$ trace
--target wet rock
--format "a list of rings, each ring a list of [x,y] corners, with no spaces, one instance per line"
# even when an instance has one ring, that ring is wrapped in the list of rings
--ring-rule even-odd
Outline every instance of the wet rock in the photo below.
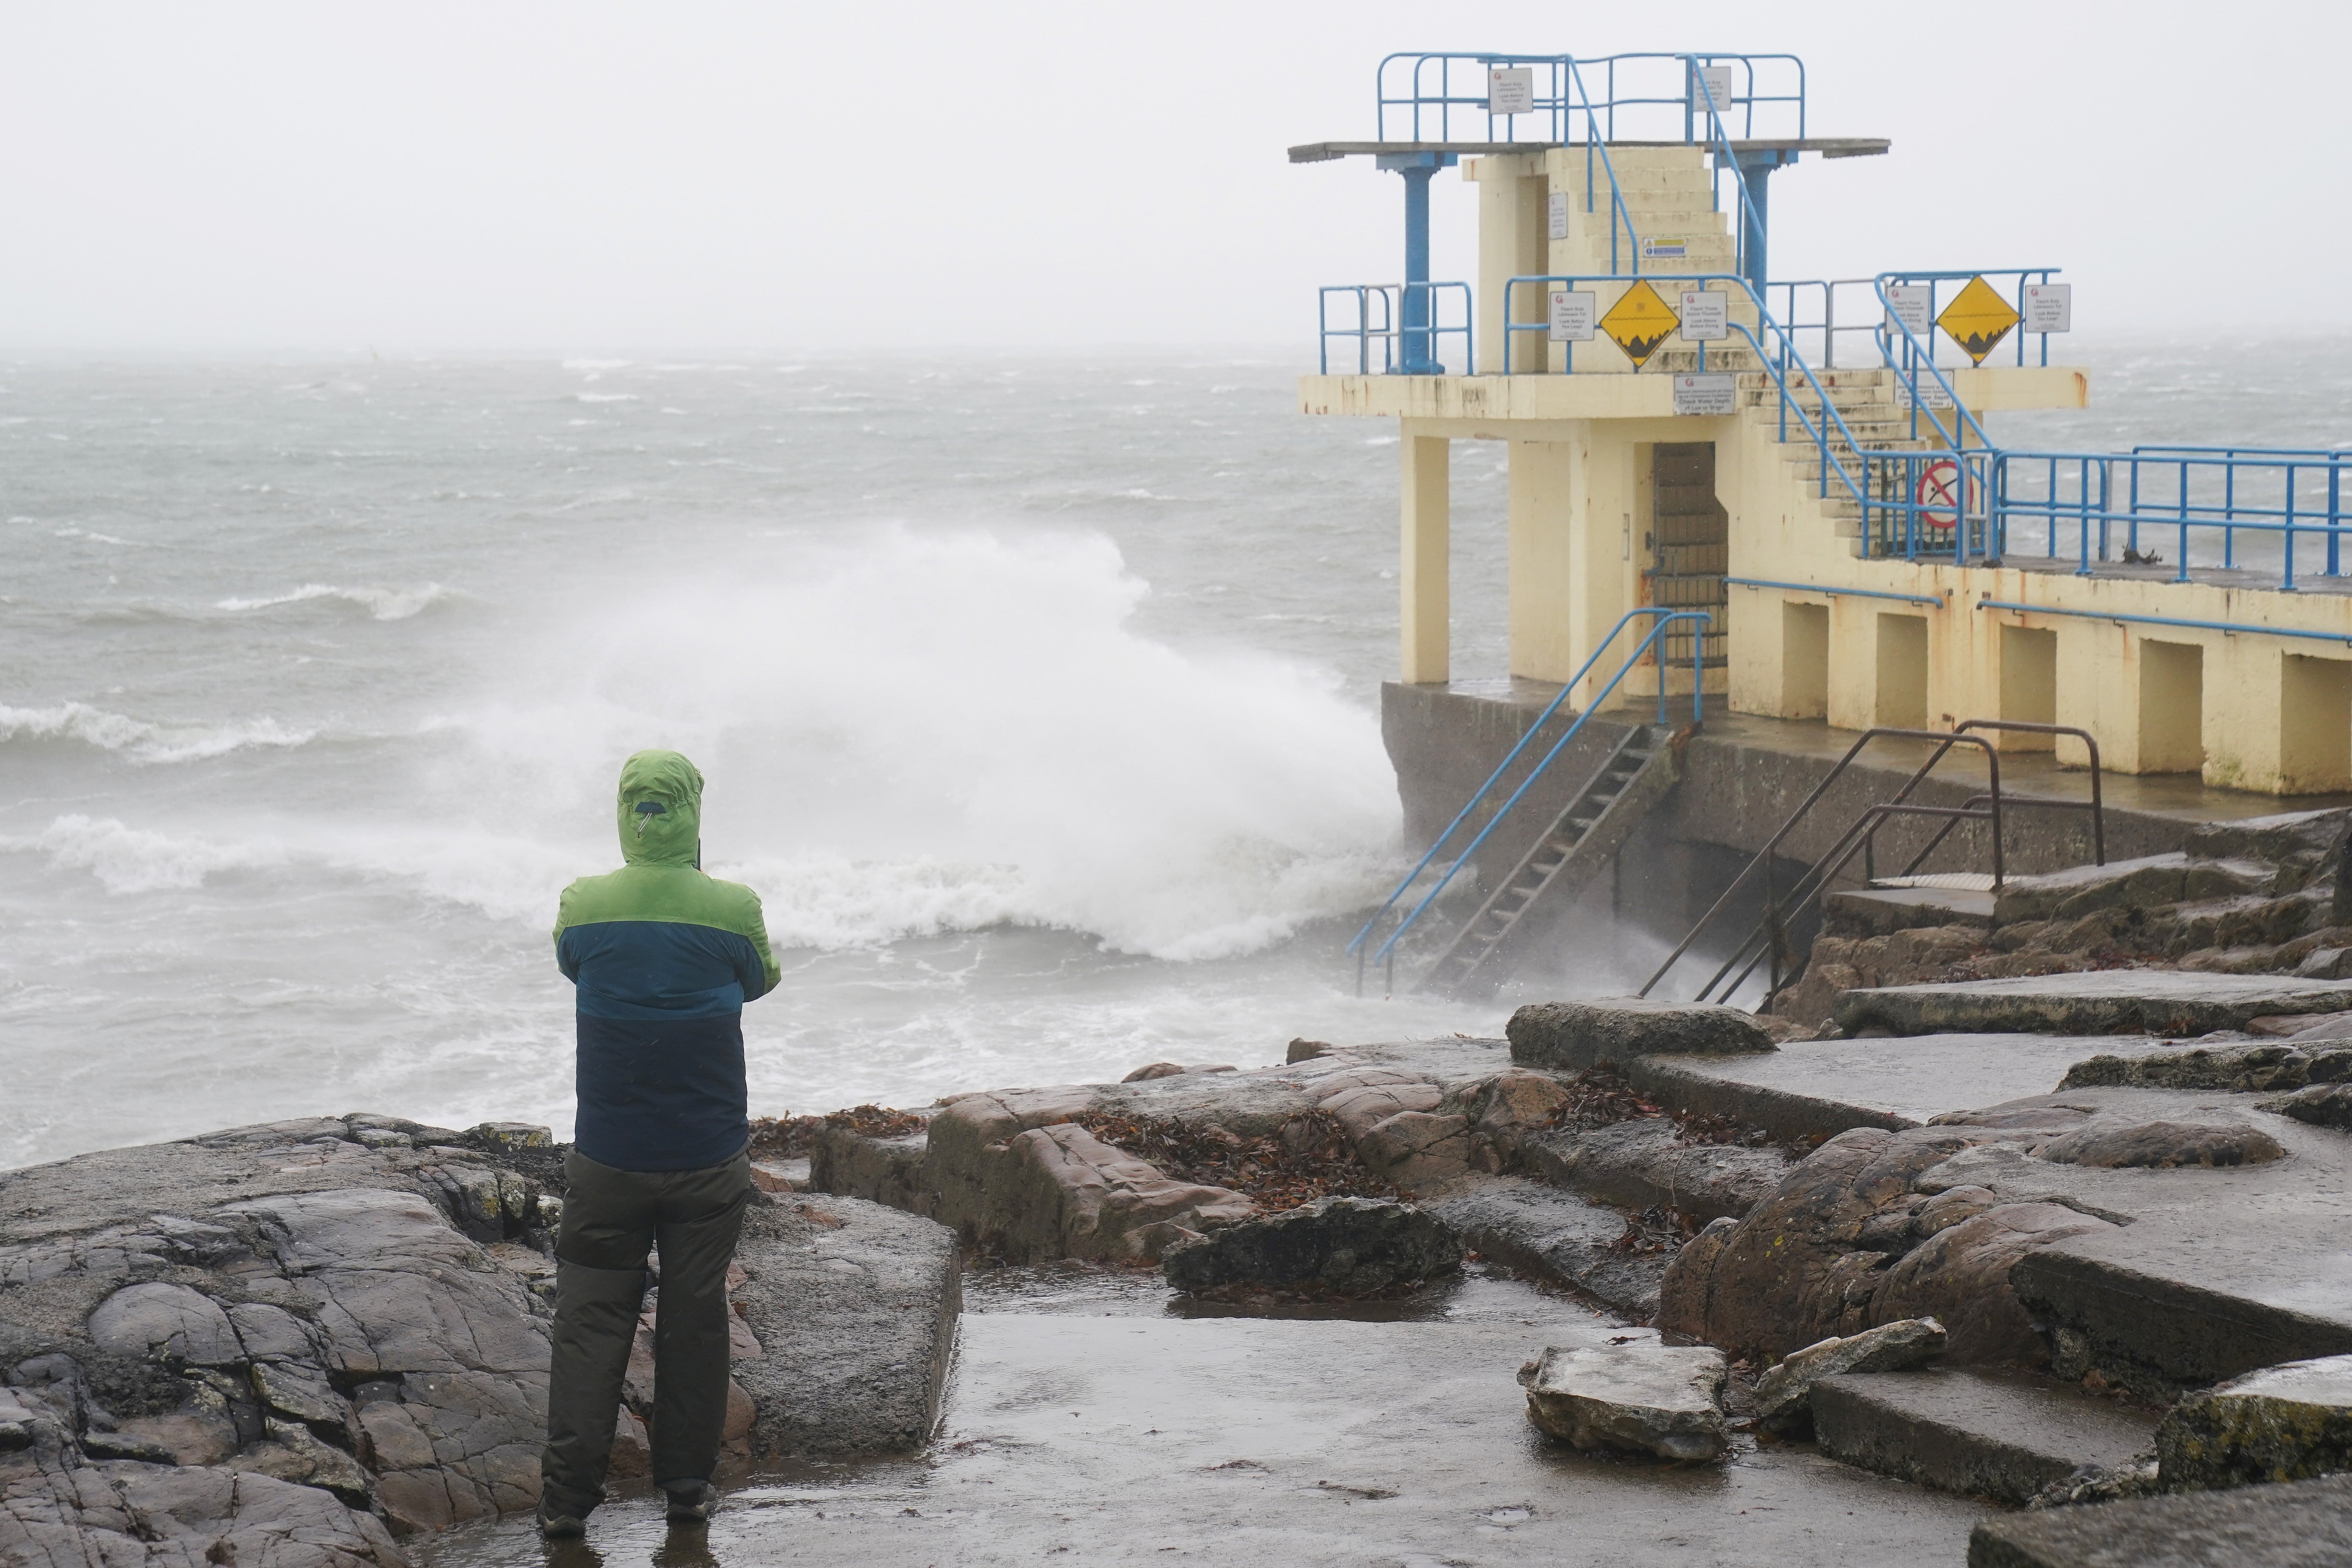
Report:
[[[1252,1218],[1170,1248],[1162,1261],[1171,1283],[1181,1291],[1202,1291],[1236,1284],[1311,1290],[1344,1296],[1365,1295],[1456,1268],[1462,1257],[1462,1244],[1443,1220],[1412,1206],[1389,1200],[1340,1197],[1319,1199],[1284,1213]]]
[[[1520,1370],[1530,1419],[1538,1428],[1583,1450],[1617,1449],[1645,1452],[1674,1460],[1704,1460],[1721,1453],[1729,1442],[1721,1400],[1727,1370],[1721,1352],[1708,1347],[1673,1347],[1643,1343],[1597,1349],[1549,1349]]]
[[[1013,1262],[1067,1257],[1135,1260],[1154,1260],[1170,1243],[1254,1215],[1256,1205],[1228,1189],[1176,1182],[1150,1164],[1118,1150],[1076,1124],[1065,1123],[1028,1130],[1013,1137],[1005,1147],[976,1227],[979,1240]]]
[[[488,1121],[478,1124],[467,1132],[468,1140],[510,1150],[548,1149],[554,1147],[551,1130],[543,1126],[514,1121]]]
[[[2196,1046],[2143,1055],[2098,1055],[2074,1065],[2059,1086],[2062,1090],[2095,1087],[2138,1087],[2236,1092],[2278,1091],[2311,1085],[2352,1080],[2352,1044],[2315,1042],[2307,1046],[2260,1043]]]
[[[352,1507],[366,1508],[371,1502],[371,1477],[350,1454],[329,1446],[298,1422],[271,1420],[268,1427],[268,1441],[251,1447],[224,1463],[227,1468],[267,1475],[297,1484],[322,1489]]]
[[[1835,1374],[1889,1372],[1918,1365],[1943,1353],[1948,1339],[1943,1325],[1933,1317],[1895,1321],[1853,1336],[1823,1340],[1793,1353],[1770,1368],[1758,1382],[1755,1392],[1758,1415],[1768,1421],[1790,1415],[1804,1404],[1816,1379]]]
[[[1990,1519],[1977,1524],[1970,1534],[1969,1562],[1975,1568],[2202,1568],[2208,1564],[2281,1565],[2284,1568],[2310,1568],[2352,1561],[2352,1478],[2332,1478],[2256,1490],[2129,1500],[2090,1508],[2052,1510]]]
[[[1180,1076],[1189,1073],[1232,1073],[1239,1070],[1233,1064],[1188,1066],[1160,1061],[1135,1069],[1121,1079],[1121,1083],[1134,1083]]]
[[[2158,1426],[2157,1440],[2159,1476],[2167,1490],[2196,1490],[2301,1479],[2352,1469],[2352,1354],[2285,1363],[2243,1375],[2181,1400]]]
[[[2059,1240],[2118,1228],[2108,1222],[2056,1204],[2016,1203],[1995,1205],[1935,1232],[1895,1262],[1873,1292],[1869,1311],[1874,1322],[1932,1317],[1948,1331],[1948,1359],[1955,1364],[2042,1364],[2048,1361],[2048,1349],[2010,1281],[2011,1269],[2025,1256]]]
[[[1898,1250],[1912,1243],[1906,1233],[1910,1206],[1921,1200],[1910,1189],[1913,1178],[1983,1136],[1962,1129],[1924,1128],[1899,1132],[1855,1128],[1831,1140],[1789,1172],[1771,1194],[1727,1233],[1719,1245],[1685,1247],[1668,1268],[1664,1281],[1658,1326],[1746,1354],[1775,1361],[1824,1338],[1848,1336],[1872,1326],[1871,1298]],[[1900,1210],[1904,1220],[1871,1245],[1864,1241],[1864,1224],[1889,1209]]]
[[[151,1282],[130,1286],[110,1296],[89,1318],[89,1334],[103,1351],[130,1357],[151,1358],[182,1364],[213,1366],[231,1364],[244,1359],[245,1352],[226,1313],[210,1298],[182,1285]]]
[[[2313,1125],[2352,1131],[2352,1083],[2315,1084],[2287,1096],[2263,1103],[2262,1108]]]
[[[2240,1124],[2212,1125],[2160,1121],[2125,1126],[2094,1124],[2030,1146],[2031,1156],[2053,1163],[2107,1168],[2231,1167],[2266,1163],[2284,1157],[2284,1149],[2262,1130]]]
[[[1286,1055],[1286,1066],[1321,1058],[1333,1052],[1336,1048],[1331,1043],[1297,1037],[1289,1042]]]
[[[1465,1116],[1413,1110],[1400,1112],[1373,1124],[1354,1144],[1360,1160],[1376,1175],[1406,1189],[1424,1189],[1464,1175],[1469,1168],[1469,1122]]]
[[[737,1257],[744,1278],[734,1292],[753,1355],[739,1341],[731,1372],[757,1408],[748,1444],[760,1458],[908,1452],[929,1439],[954,1345],[961,1295],[961,1271],[954,1233],[931,1221],[854,1198],[807,1195],[749,1209]]]
[[[1507,1026],[1514,1064],[1571,1072],[1645,1054],[1731,1054],[1771,1051],[1777,1048],[1769,1034],[1748,1013],[1734,1007],[1672,1004],[1631,997],[1528,1005],[1516,1011]]]
[[[30,1564],[246,1564],[271,1568],[409,1568],[382,1521],[318,1488],[220,1468],[165,1468],[131,1462],[107,1462],[11,1478],[0,1490],[0,1560]]]
[[[1789,1161],[1781,1150],[1689,1142],[1669,1119],[1655,1117],[1577,1131],[1566,1129],[1532,1134],[1524,1140],[1522,1158],[1527,1171],[1558,1185],[1569,1186],[1610,1204],[1636,1210],[1661,1205],[1687,1214],[1699,1223],[1745,1215],[1773,1193],[1789,1170]]]
[[[1443,1218],[1465,1245],[1486,1259],[1532,1278],[1563,1287],[1633,1322],[1647,1323],[1658,1313],[1660,1279],[1668,1266],[1668,1253],[1626,1247],[1626,1215],[1549,1184],[1518,1177],[1502,1177],[1449,1194],[1425,1204],[1425,1211]]]

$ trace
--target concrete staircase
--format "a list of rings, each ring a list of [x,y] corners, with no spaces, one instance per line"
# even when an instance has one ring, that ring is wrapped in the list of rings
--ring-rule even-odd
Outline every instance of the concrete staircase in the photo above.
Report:
[[[1828,439],[1828,446],[1855,484],[1867,483],[1860,458],[1864,454],[1931,450],[1940,444],[1913,433],[1911,413],[1902,401],[1896,373],[1887,367],[1816,371],[1816,374],[1844,428],[1839,431],[1822,414],[1823,398],[1793,370],[1785,437],[1781,437],[1781,395],[1771,375],[1759,367],[1739,374],[1740,399],[1748,426],[1778,442],[1800,515],[1816,514],[1861,557],[1869,553],[1863,508],[1833,470],[1823,495],[1821,480],[1824,467],[1821,445],[1798,416],[1799,408]]]

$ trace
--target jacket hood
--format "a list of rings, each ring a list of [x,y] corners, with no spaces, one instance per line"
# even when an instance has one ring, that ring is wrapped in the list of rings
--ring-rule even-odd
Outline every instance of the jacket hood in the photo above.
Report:
[[[704,781],[698,771],[684,755],[667,750],[646,750],[634,754],[624,763],[619,783],[617,826],[625,864],[696,867],[699,857],[699,803]]]

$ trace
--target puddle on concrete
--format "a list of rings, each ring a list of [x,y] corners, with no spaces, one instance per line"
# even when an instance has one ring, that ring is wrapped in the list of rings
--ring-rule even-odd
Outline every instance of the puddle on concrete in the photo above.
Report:
[[[586,1543],[542,1545],[526,1518],[461,1529],[414,1546],[428,1568],[754,1568],[775,1563],[939,1564],[1166,1562],[1397,1568],[1486,1565],[1842,1563],[1960,1564],[1979,1505],[1849,1469],[1798,1446],[1740,1449],[1721,1464],[1688,1467],[1577,1454],[1547,1441],[1526,1424],[1516,1368],[1547,1344],[1599,1344],[1640,1331],[1507,1277],[1473,1271],[1423,1296],[1313,1317],[1191,1316],[1154,1273],[1061,1266],[973,1274],[940,1437],[923,1457],[840,1465],[798,1463],[725,1477],[730,1495],[707,1531],[669,1532],[642,1489],[597,1510]]]

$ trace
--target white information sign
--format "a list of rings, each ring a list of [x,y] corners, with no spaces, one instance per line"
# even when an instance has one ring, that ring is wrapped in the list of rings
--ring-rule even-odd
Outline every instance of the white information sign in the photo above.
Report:
[[[1488,110],[1490,114],[1509,115],[1530,112],[1535,109],[1534,88],[1534,72],[1531,67],[1490,68]]]
[[[1680,335],[1687,342],[1707,342],[1723,340],[1730,336],[1727,316],[1727,293],[1717,290],[1685,290],[1680,295]]]
[[[1696,81],[1691,90],[1692,107],[1703,117],[1707,106],[1707,96],[1711,95],[1714,107],[1718,113],[1727,114],[1731,107],[1736,68],[1729,66],[1700,67],[1696,74],[1699,80],[1704,82],[1706,93],[1702,94]]]
[[[1549,293],[1549,342],[1568,342],[1591,341],[1595,336],[1596,312],[1596,296],[1592,291],[1574,290],[1554,290]]]
[[[1549,194],[1548,200],[1548,238],[1554,241],[1563,240],[1569,237],[1570,209],[1570,196],[1566,192]]]
[[[1907,327],[1915,336],[1925,342],[1932,330],[1931,315],[1932,293],[1930,285],[1917,284],[1910,285],[1888,284],[1885,291],[1889,303],[1888,333],[1900,338],[1900,327]]]
[[[1678,374],[1673,377],[1673,413],[1677,416],[1728,416],[1737,412],[1737,378],[1733,374]]]
[[[1916,401],[1918,406],[1930,409],[1948,410],[1953,407],[1953,399],[1933,374],[1922,369],[1917,377],[1918,391]],[[1912,407],[1915,400],[1909,384],[1897,378],[1896,399],[1899,405],[1906,410]]]
[[[2060,283],[2026,284],[2023,293],[2022,326],[2030,333],[2063,333],[2071,331],[2071,284]]]

